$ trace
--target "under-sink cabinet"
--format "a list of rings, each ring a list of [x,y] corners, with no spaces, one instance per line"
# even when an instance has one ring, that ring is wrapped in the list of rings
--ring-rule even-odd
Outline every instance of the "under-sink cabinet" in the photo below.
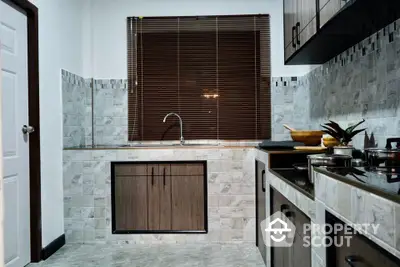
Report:
[[[114,234],[129,233],[207,233],[207,201],[206,162],[193,161],[195,162],[111,162],[112,218],[112,229]]]

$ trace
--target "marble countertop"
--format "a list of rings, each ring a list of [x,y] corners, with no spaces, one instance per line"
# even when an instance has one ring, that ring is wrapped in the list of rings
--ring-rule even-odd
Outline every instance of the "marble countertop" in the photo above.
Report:
[[[360,175],[353,174],[347,170],[349,168],[334,168],[318,167],[314,167],[315,171],[323,174],[340,181],[349,185],[366,191],[386,199],[400,204],[400,182],[398,179],[391,181],[385,175],[381,175],[374,173],[369,172],[365,172]]]

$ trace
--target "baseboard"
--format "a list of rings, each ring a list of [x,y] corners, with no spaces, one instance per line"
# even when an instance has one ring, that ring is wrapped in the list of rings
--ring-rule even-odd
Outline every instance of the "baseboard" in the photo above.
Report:
[[[42,260],[46,260],[48,258],[65,245],[66,241],[65,236],[65,234],[63,234],[56,239],[54,240],[48,245],[44,248],[42,250]]]

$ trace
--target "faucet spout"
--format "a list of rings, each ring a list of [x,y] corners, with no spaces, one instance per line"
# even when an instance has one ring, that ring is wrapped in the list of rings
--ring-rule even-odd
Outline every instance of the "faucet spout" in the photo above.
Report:
[[[184,142],[183,131],[183,122],[181,118],[177,113],[171,112],[172,113],[168,113],[165,117],[164,116],[163,123],[165,123],[167,118],[171,115],[175,115],[179,119],[180,123],[180,144],[183,145],[184,145],[185,140]]]

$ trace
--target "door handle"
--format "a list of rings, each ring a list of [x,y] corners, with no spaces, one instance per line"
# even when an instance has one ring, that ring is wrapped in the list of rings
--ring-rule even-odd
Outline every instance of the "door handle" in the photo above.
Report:
[[[294,25],[292,28],[292,47],[295,48],[296,48],[295,38],[295,34],[296,28]]]
[[[261,174],[262,178],[262,182],[261,180],[262,184],[262,192],[266,192],[265,183],[265,170],[262,170]]]
[[[34,132],[35,130],[33,126],[23,125],[22,130],[23,134],[30,134]]]
[[[362,262],[362,259],[360,257],[351,255],[352,256],[347,256],[345,257],[345,261],[348,265],[352,267],[356,267],[355,263],[358,262]]]
[[[299,37],[300,31],[300,22],[297,22],[296,27],[296,36],[297,44],[300,45],[300,35]]]
[[[165,189],[166,183],[166,176],[165,169],[164,167],[163,174],[163,185]]]
[[[154,167],[152,167],[151,181],[152,187],[154,184]]]

